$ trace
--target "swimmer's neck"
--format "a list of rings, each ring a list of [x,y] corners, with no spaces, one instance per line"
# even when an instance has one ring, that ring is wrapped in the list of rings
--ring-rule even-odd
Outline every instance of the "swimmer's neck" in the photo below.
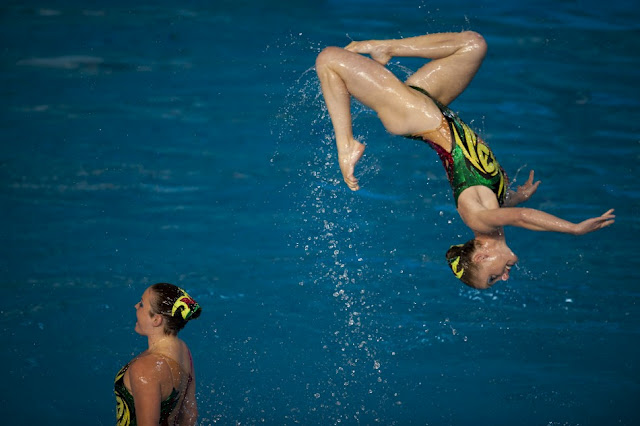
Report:
[[[498,246],[501,246],[506,244],[503,228],[501,227],[490,233],[474,233],[475,235],[476,244],[486,248],[494,248]]]

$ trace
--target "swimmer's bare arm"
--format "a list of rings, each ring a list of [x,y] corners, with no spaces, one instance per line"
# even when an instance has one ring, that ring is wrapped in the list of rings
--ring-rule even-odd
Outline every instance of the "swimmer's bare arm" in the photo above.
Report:
[[[508,208],[490,209],[475,212],[471,220],[467,220],[467,224],[475,231],[483,233],[490,233],[503,226],[515,226],[535,231],[545,231],[565,233],[575,235],[581,235],[601,229],[614,223],[615,217],[613,208],[607,211],[603,215],[585,220],[579,223],[573,223],[539,210],[524,208]]]
[[[148,356],[143,356],[132,363],[128,372],[130,376],[131,388],[131,393],[134,399],[137,424],[143,426],[158,425],[160,420],[160,413],[162,396],[160,384],[155,371],[157,367],[155,358]]]
[[[517,187],[517,191],[508,190],[505,200],[504,207],[513,207],[526,201],[535,193],[541,181],[534,182],[534,171],[531,169],[528,180],[522,185]]]
[[[184,399],[183,405],[184,409],[180,414],[180,421],[178,424],[187,426],[191,426],[196,425],[198,415],[197,400],[196,402],[195,392],[196,382],[195,375],[195,371],[192,371],[192,381],[190,384]]]

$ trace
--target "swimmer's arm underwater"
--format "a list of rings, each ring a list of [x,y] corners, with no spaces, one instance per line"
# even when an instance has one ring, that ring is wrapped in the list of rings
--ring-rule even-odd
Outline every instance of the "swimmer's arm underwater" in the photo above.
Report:
[[[557,217],[542,211],[528,208],[508,208],[489,209],[476,212],[475,216],[469,226],[476,231],[489,233],[500,227],[507,226],[515,226],[534,231],[544,231],[565,233],[575,235],[581,235],[601,229],[614,223],[615,217],[613,208],[607,211],[603,215],[585,220],[579,223],[573,223]]]

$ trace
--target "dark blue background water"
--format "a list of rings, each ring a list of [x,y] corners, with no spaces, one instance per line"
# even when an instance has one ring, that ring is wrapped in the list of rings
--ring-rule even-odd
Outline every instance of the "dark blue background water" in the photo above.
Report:
[[[1,71],[0,166],[2,295],[0,307],[3,424],[114,424],[113,376],[123,363],[145,348],[146,341],[134,333],[134,305],[148,284],[164,280],[184,286],[204,306],[204,314],[180,334],[191,346],[196,363],[201,424],[405,424],[604,425],[637,423],[640,391],[640,288],[637,280],[640,194],[638,184],[640,89],[640,11],[635,2],[503,1],[244,1],[121,2],[13,1],[0,6]],[[355,131],[369,146],[358,170],[364,189],[354,195],[341,183],[330,126],[313,67],[316,54],[326,45],[346,45],[350,39],[405,37],[431,32],[470,29],[483,33],[489,44],[489,55],[469,90],[451,106],[488,140],[506,170],[521,183],[531,167],[543,183],[530,205],[576,221],[616,208],[616,225],[583,237],[508,230],[508,241],[521,260],[510,281],[480,293],[457,284],[442,258],[447,247],[471,237],[455,213],[441,165],[428,147],[386,134],[373,113],[355,104]],[[393,60],[391,67],[400,77],[417,62]]]

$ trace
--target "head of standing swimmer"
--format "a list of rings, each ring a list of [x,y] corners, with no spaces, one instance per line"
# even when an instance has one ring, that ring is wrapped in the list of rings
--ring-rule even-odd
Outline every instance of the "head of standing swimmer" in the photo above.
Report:
[[[487,289],[497,282],[508,280],[511,269],[519,259],[505,243],[504,239],[482,238],[475,238],[463,244],[451,246],[445,255],[451,269],[455,276],[468,286],[478,289]]]
[[[162,326],[162,334],[175,336],[184,328],[188,321],[199,317],[202,310],[200,306],[185,290],[172,284],[166,283],[156,283],[145,290],[140,301],[136,306],[138,318],[136,326],[136,330],[139,334],[148,335],[154,327]]]

